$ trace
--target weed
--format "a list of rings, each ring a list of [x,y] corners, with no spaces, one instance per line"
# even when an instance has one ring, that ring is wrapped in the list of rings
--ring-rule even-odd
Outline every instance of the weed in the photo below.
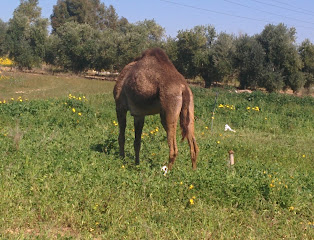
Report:
[[[193,88],[195,103],[195,129],[200,150],[197,171],[191,171],[189,151],[186,142],[178,142],[179,155],[173,170],[164,176],[160,169],[167,163],[168,151],[165,132],[160,123],[159,116],[147,116],[143,132],[140,166],[135,166],[133,144],[134,136],[133,121],[128,113],[126,133],[126,159],[119,159],[117,137],[118,131],[111,85],[105,94],[82,94],[86,88],[76,92],[64,92],[62,97],[26,101],[26,96],[8,98],[0,104],[0,216],[0,238],[34,238],[89,239],[93,238],[112,239],[204,239],[208,238],[219,239],[263,239],[296,238],[309,239],[313,232],[313,135],[313,99],[257,92],[238,94],[220,90],[212,131],[210,130],[211,116],[217,89]],[[235,152],[235,165],[231,167],[227,164],[229,149]],[[224,124],[228,124],[237,132],[224,132]]]

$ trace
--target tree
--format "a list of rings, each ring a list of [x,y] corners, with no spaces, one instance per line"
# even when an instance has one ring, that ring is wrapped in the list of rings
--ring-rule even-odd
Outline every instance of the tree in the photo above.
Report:
[[[7,54],[6,41],[6,36],[7,32],[8,24],[4,22],[0,19],[0,57],[5,55]]]
[[[296,92],[302,85],[303,79],[300,74],[298,74],[302,67],[302,62],[298,54],[297,49],[295,45],[295,36],[296,32],[294,28],[288,28],[282,23],[275,26],[271,24],[266,25],[264,29],[260,35],[258,35],[257,39],[263,47],[266,54],[266,61],[268,64],[273,66],[273,71],[277,71],[277,72],[282,74],[282,78],[284,79],[284,87],[290,87]]]
[[[100,33],[98,30],[94,29],[88,24],[81,24],[74,22],[68,22],[63,25],[57,29],[57,33],[56,45],[51,46],[58,51],[57,52],[56,56],[51,53],[50,58],[47,56],[50,62],[54,62],[55,64],[64,68],[64,69],[73,71],[77,73],[84,71],[92,66],[93,59],[97,54],[99,45]],[[52,58],[55,56],[55,59]]]
[[[222,82],[225,78],[231,76],[234,70],[233,65],[233,60],[235,52],[234,37],[231,35],[225,33],[222,33],[218,34],[217,38],[213,43],[211,49],[212,49],[210,59],[211,57],[211,62],[210,60],[211,65],[209,66],[212,70],[213,75],[212,79],[213,79],[218,82]]]
[[[38,5],[38,0],[20,0],[20,5],[15,9],[14,14],[20,14],[26,16],[31,23],[33,23],[37,21],[40,18],[41,14],[41,9]]]
[[[240,37],[236,40],[235,63],[235,67],[239,70],[239,75],[240,87],[244,89],[249,88],[256,88],[261,84],[265,70],[265,58],[266,54],[261,44],[257,41],[255,37],[251,37],[246,35]]]
[[[104,15],[104,20],[103,18],[104,24],[104,26],[107,28],[114,29],[114,31],[117,27],[119,23],[119,18],[116,12],[116,11],[112,5],[111,5],[107,8],[105,8]]]
[[[153,47],[161,46],[163,43],[164,29],[153,20],[146,20],[135,23],[137,24],[128,24],[123,27],[123,31],[119,31],[115,33],[116,51],[116,62],[114,68],[120,70],[128,63],[133,60],[141,54],[145,49]]]
[[[41,10],[38,6],[38,0],[21,0],[21,4],[14,10],[13,18],[9,20],[8,28],[6,37],[6,41],[8,45],[9,57],[14,59],[15,63],[21,68],[25,67],[29,69],[41,63],[45,54],[45,42],[47,38],[48,34],[47,28],[48,24],[48,20],[40,17],[41,13]]]
[[[61,26],[67,22],[71,22],[72,21],[83,24],[88,24],[94,28],[102,30],[108,28],[115,29],[119,23],[117,14],[113,6],[111,4],[108,8],[99,0],[58,0],[57,4],[53,6],[53,12],[51,16],[50,15],[53,32],[55,32]]]
[[[197,26],[192,29],[184,31],[179,31],[177,37],[177,58],[176,56],[177,61],[174,62],[179,72],[181,72],[185,77],[189,78],[193,78],[199,75],[201,75],[205,81],[205,87],[209,87],[212,81],[212,78],[208,66],[210,62],[211,47],[213,42],[216,37],[216,32],[214,27],[210,26]]]
[[[305,39],[301,44],[299,47],[298,52],[299,50],[299,54],[303,63],[302,73],[303,72],[304,73],[305,81],[305,88],[310,89],[311,85],[313,85],[314,83],[314,44],[310,42],[310,40],[309,39]]]
[[[205,82],[205,87],[210,87],[213,81],[222,82],[226,77],[231,75],[233,71],[233,60],[232,60],[235,49],[233,36],[223,33],[217,34],[215,28],[211,26],[197,26],[192,29],[185,31],[179,31],[177,38],[177,54],[175,64],[178,69],[185,77],[194,78],[197,76],[201,76]]]

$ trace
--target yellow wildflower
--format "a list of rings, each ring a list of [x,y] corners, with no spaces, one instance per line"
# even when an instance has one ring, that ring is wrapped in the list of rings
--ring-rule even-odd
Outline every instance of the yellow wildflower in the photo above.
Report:
[[[13,65],[13,61],[7,58],[0,58],[0,65],[6,66],[10,66]]]
[[[293,211],[294,209],[293,205],[292,207],[291,205],[289,208],[289,211]]]
[[[189,200],[190,204],[190,205],[194,205],[194,200],[192,199]]]
[[[81,116],[82,116],[82,113],[79,112],[78,115]]]
[[[189,187],[189,189],[193,189],[195,187],[191,184]]]
[[[76,111],[76,109],[74,108],[72,108],[72,112],[75,113]]]

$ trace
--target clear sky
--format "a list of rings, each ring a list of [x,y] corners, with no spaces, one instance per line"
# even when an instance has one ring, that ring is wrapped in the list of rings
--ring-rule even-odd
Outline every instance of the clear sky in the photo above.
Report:
[[[210,24],[214,26],[218,32],[232,33],[236,35],[246,33],[250,35],[261,32],[266,24],[277,24],[281,22],[285,23],[289,27],[295,27],[297,31],[297,42],[301,43],[305,38],[309,38],[314,44],[314,0],[206,0],[115,0],[101,0],[106,6],[113,5],[120,17],[123,16],[133,23],[147,19],[153,19],[166,30],[166,34],[173,37],[177,36],[177,31],[190,29],[197,25],[205,25]],[[12,16],[13,11],[19,4],[21,0],[0,0],[0,18],[4,21],[8,21]],[[51,15],[53,6],[58,0],[39,0],[39,4],[42,9],[42,16],[47,18]]]

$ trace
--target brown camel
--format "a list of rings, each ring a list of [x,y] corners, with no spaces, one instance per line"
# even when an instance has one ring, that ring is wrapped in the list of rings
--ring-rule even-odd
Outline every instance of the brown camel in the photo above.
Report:
[[[162,124],[167,133],[167,139],[169,147],[169,162],[168,167],[170,171],[178,154],[176,139],[176,132],[177,122],[180,114],[180,124],[182,132],[182,140],[186,138],[190,147],[191,160],[193,169],[196,169],[196,161],[199,150],[194,135],[194,106],[192,93],[185,79],[176,69],[163,50],[159,48],[154,48],[145,51],[142,56],[125,66],[120,74],[113,91],[116,104],[116,110],[119,127],[119,138],[120,156],[124,158],[125,154],[124,150],[125,140],[126,116],[128,109],[134,118],[135,133],[134,148],[135,152],[136,164],[139,164],[139,155],[141,144],[141,137],[145,115],[160,114]]]

